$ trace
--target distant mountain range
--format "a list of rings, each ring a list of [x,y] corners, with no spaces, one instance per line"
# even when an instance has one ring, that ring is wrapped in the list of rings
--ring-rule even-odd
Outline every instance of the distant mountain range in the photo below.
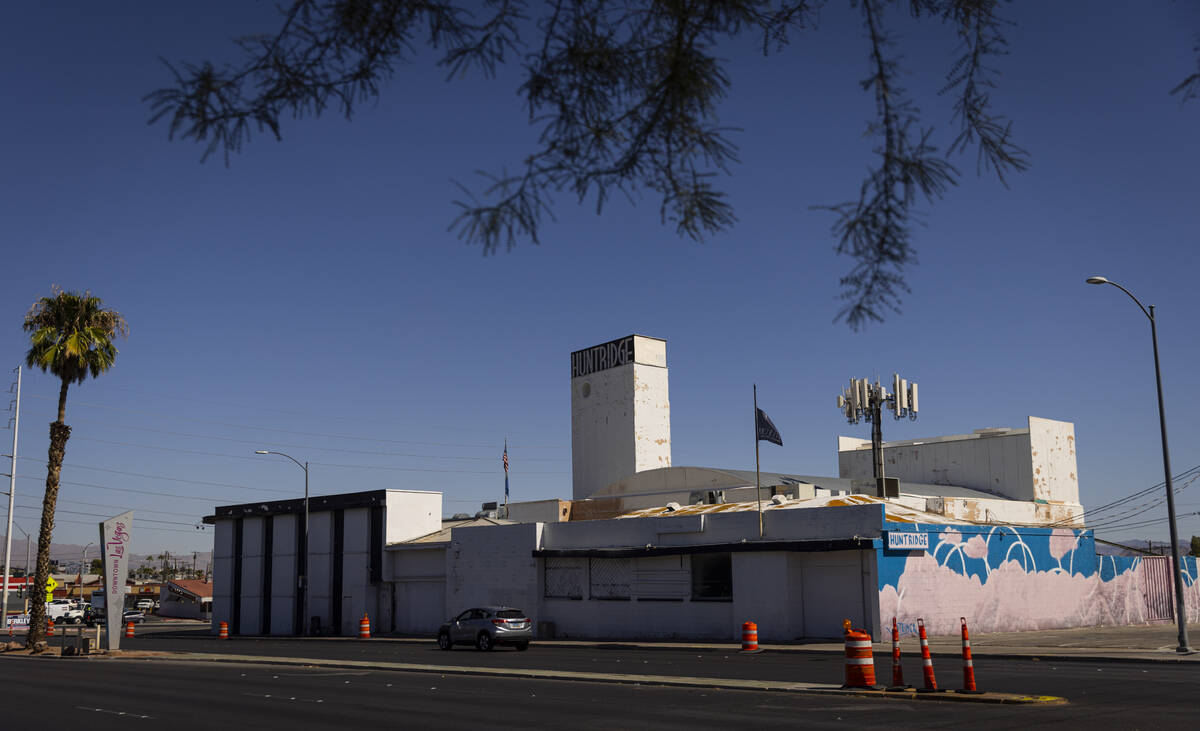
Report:
[[[80,562],[81,552],[85,547],[78,544],[69,544],[51,543],[50,558],[59,562],[59,573],[76,573]],[[156,553],[131,553],[131,568],[136,569],[142,566],[160,567],[163,563],[159,556],[169,552],[164,551]],[[19,572],[24,566],[26,554],[26,542],[23,536],[13,538],[11,561],[13,569]],[[195,567],[199,570],[207,569],[211,563],[212,551],[204,551],[195,553]],[[189,552],[185,554],[170,554],[173,565],[177,560],[180,568],[193,568],[193,553]],[[36,562],[36,540],[30,540],[29,545],[30,573],[34,570]],[[93,545],[87,551],[86,558],[88,562],[100,555],[97,546]],[[4,537],[0,535],[0,573],[3,569]]]
[[[1131,539],[1110,542],[1120,546],[1102,543],[1097,539],[1096,546],[1097,553],[1104,555],[1143,555],[1147,552],[1158,555],[1171,555],[1169,541],[1151,541],[1143,539]],[[1179,540],[1180,556],[1188,555],[1191,547],[1190,535],[1188,538]]]

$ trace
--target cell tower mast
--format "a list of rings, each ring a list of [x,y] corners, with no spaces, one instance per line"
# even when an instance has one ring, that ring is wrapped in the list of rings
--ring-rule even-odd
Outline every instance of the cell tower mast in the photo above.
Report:
[[[850,385],[837,399],[837,406],[844,414],[850,424],[855,424],[864,419],[870,420],[872,427],[872,441],[873,475],[876,481],[879,497],[898,496],[898,487],[887,490],[882,443],[882,411],[889,408],[897,420],[906,417],[915,421],[918,411],[918,384],[901,378],[898,374],[894,374],[891,394],[877,381],[872,385],[868,379],[850,379]]]

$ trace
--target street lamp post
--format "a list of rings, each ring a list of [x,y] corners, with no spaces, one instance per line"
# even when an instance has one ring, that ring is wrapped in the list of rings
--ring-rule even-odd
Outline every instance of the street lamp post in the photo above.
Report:
[[[83,599],[83,576],[85,571],[86,551],[95,543],[88,543],[81,551],[81,557],[78,587],[80,608],[82,609]]]
[[[26,552],[24,567],[25,605],[23,613],[29,613],[29,597],[30,591],[29,576],[30,554],[30,547],[31,537],[22,527],[14,523],[14,527],[21,531],[25,538]]]
[[[1157,342],[1155,306],[1151,304],[1148,309],[1126,288],[1101,276],[1091,276],[1086,279],[1086,283],[1099,285],[1110,284],[1121,290],[1135,302],[1150,321],[1157,393],[1169,526],[1176,604],[1175,608],[1178,628],[1178,645],[1176,649],[1177,653],[1190,653],[1185,602],[1181,572],[1174,500],[1174,493],[1170,464],[1159,356]]]
[[[304,471],[305,479],[304,512],[304,548],[303,555],[297,557],[303,570],[298,573],[298,588],[302,593],[302,612],[301,631],[304,636],[309,636],[308,616],[309,608],[309,594],[307,578],[307,561],[309,550],[309,468],[307,462],[301,462],[287,454],[270,450],[256,450],[255,454],[266,455],[273,454],[285,457],[291,460]]]

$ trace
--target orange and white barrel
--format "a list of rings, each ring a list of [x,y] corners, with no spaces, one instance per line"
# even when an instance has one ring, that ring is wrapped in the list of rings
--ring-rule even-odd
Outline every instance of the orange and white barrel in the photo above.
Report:
[[[369,639],[371,635],[370,632],[370,621],[368,616],[365,612],[360,622],[359,639]]]
[[[757,625],[753,622],[745,622],[742,626],[742,645],[741,652],[759,652]]]
[[[229,639],[229,635],[228,624],[224,621],[219,622],[219,639]]]
[[[131,621],[126,623],[125,634],[124,633],[125,638],[133,638],[135,635],[135,630],[134,623]]]
[[[49,619],[47,627],[46,637],[54,637],[54,632],[55,625],[53,619]]]
[[[843,621],[845,649],[845,682],[842,688],[876,688],[876,681],[873,663],[872,641],[870,635],[865,631],[852,629],[849,619]]]

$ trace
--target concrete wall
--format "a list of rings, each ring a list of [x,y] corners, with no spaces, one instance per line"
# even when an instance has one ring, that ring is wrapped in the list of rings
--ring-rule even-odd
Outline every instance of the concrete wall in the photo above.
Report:
[[[1034,499],[1050,502],[1079,503],[1079,493],[1074,428],[1072,423],[1039,418],[1030,416],[1029,428]]]
[[[1028,429],[982,430],[970,435],[884,443],[885,474],[905,482],[966,487],[1019,501],[1038,500],[1059,503],[1078,504],[1078,486],[1073,423],[1030,417]],[[841,438],[839,456],[839,477],[869,481],[873,474],[869,445],[855,447],[853,440]]]
[[[385,583],[390,587],[393,618],[390,627],[392,631],[410,634],[434,634],[441,623],[450,616],[446,608],[446,545],[434,544],[427,548],[407,548],[388,551],[385,560]]]
[[[539,544],[543,525],[534,523],[460,528],[453,530],[451,544],[446,553],[446,612],[452,615],[472,606],[507,605],[525,610],[535,622],[539,596],[538,564],[531,554]]]
[[[214,591],[213,612],[211,629],[214,634],[219,630],[219,621],[229,621],[232,611],[234,520],[217,520],[214,527],[214,542],[212,563]]]
[[[273,558],[271,582],[271,619],[270,634],[275,635],[289,635],[293,633],[295,619],[295,605],[297,593],[297,531],[303,531],[303,515],[278,515],[273,517]]]
[[[509,520],[526,523],[535,522],[560,522],[570,520],[571,501],[552,499],[547,500],[512,503],[508,504],[507,513],[500,516]]]
[[[442,517],[442,492],[404,490],[387,490],[386,494],[384,544],[404,542],[440,530]]]
[[[263,631],[261,619],[262,613],[263,553],[263,519],[259,517],[243,518],[241,593],[239,634],[259,634]]]
[[[987,526],[901,526],[895,523],[892,528],[929,534],[929,551],[878,551],[879,629],[890,628],[891,616],[896,616],[905,634],[916,634],[916,618],[923,618],[931,634],[959,634],[961,616],[966,618],[970,629],[979,632],[1018,631],[1100,625],[1135,624],[1148,621],[1146,561],[1096,555],[1092,532],[1085,530]],[[1182,571],[1190,621],[1200,620],[1200,586],[1195,559],[1190,558]]]
[[[636,519],[617,519],[548,524],[543,529],[542,547],[546,549],[663,546],[726,543],[758,538],[758,516],[756,512],[736,512],[686,516]],[[820,509],[772,509],[764,512],[764,538],[771,540],[808,540],[879,536],[883,519],[883,506],[878,504]]]
[[[314,615],[320,617],[321,628],[330,628],[333,614],[332,603],[332,553],[333,547],[332,512],[310,512],[309,521],[308,575],[309,591],[309,604],[307,616],[304,621],[306,625]]]
[[[756,622],[760,641],[789,641],[794,639],[841,637],[843,618],[849,618],[857,626],[870,628],[876,625],[878,612],[873,550],[825,552],[735,552],[730,554],[732,574],[732,598],[727,600],[700,599],[692,597],[692,565],[699,555],[673,555],[631,559],[629,591],[617,598],[597,589],[595,575],[609,559],[569,558],[542,558],[543,572],[549,561],[556,569],[574,566],[580,579],[579,597],[551,596],[544,582],[539,619],[554,624],[557,637],[633,639],[640,638],[685,638],[739,641],[743,622]]]
[[[391,607],[385,602],[379,602],[378,587],[370,583],[370,509],[365,508],[345,509],[344,514],[342,571],[342,593],[340,597],[342,622],[338,634],[352,636],[357,635],[360,621],[365,613],[375,626],[387,626],[390,622]]]

